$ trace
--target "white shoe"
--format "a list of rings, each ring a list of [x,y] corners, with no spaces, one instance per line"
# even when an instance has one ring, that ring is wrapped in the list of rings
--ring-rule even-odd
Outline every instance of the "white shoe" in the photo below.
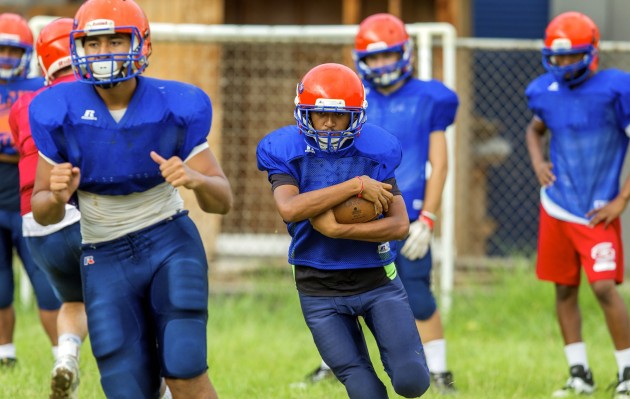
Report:
[[[614,399],[630,399],[630,367],[626,367],[623,371],[623,375],[621,379],[616,386]]]
[[[574,395],[589,395],[593,393],[595,389],[595,385],[591,371],[586,369],[581,365],[577,365],[570,368],[570,375],[564,387],[554,392],[552,397],[559,398],[568,397]]]
[[[56,361],[51,374],[51,393],[49,399],[78,399],[79,371],[79,367],[77,358],[71,355],[67,355],[61,357]]]

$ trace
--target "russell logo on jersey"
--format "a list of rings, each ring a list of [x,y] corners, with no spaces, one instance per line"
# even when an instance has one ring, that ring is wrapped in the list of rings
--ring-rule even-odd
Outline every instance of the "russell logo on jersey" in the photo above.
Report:
[[[80,118],[83,120],[88,120],[95,121],[99,119],[95,116],[95,110],[85,110],[84,115]]]

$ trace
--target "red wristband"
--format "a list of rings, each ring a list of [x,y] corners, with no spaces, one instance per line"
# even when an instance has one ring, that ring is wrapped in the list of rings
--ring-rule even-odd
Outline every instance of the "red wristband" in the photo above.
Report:
[[[432,230],[433,230],[436,219],[437,221],[437,216],[434,214],[430,212],[422,210],[421,214],[419,219],[428,226]]]
[[[360,192],[357,195],[358,198],[362,198],[362,194],[364,190],[364,184],[361,176],[356,176],[357,180],[358,178],[361,184]]]

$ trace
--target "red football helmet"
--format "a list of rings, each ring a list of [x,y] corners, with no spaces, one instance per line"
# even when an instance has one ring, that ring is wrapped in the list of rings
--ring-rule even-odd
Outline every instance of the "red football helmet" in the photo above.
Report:
[[[54,80],[53,75],[61,69],[71,66],[70,45],[70,33],[73,27],[73,20],[70,18],[59,18],[49,23],[40,31],[36,43],[36,49],[39,65],[48,85]]]
[[[25,50],[20,58],[6,57],[0,57],[0,79],[5,80],[10,80],[16,77],[22,77],[27,75],[33,50],[33,35],[26,20],[18,14],[8,13],[2,13],[0,16],[0,46],[6,46],[19,48]]]
[[[592,72],[596,71],[598,64],[598,49],[600,37],[598,26],[587,16],[578,12],[565,12],[554,18],[547,27],[545,34],[544,47],[542,51],[543,57],[543,64],[547,70],[555,76],[558,82],[574,85],[584,81]],[[570,55],[573,54],[583,54],[584,56],[581,60],[573,64],[562,66],[558,65],[555,56]]]
[[[367,18],[359,25],[359,31],[355,38],[355,45],[353,56],[357,70],[362,79],[378,86],[390,86],[410,76],[413,70],[411,62],[413,47],[405,26],[401,20],[393,15],[384,13],[378,13]],[[364,60],[365,57],[382,52],[400,52],[400,60],[396,63],[377,68],[370,68]]]
[[[132,0],[88,0],[80,7],[75,16],[74,27],[70,37],[72,62],[75,74],[79,80],[105,87],[110,87],[119,82],[127,80],[140,74],[146,69],[151,51],[150,29],[148,20],[142,9]],[[116,33],[123,33],[131,36],[131,45],[129,52],[86,55],[82,40],[89,36],[110,35]]]
[[[313,68],[305,75],[297,86],[296,91],[294,115],[301,133],[304,133],[307,144],[317,149],[327,152],[334,152],[351,147],[358,136],[366,118],[367,102],[365,98],[365,90],[361,81],[355,72],[342,64],[326,63]],[[350,113],[350,122],[348,127],[343,130],[332,131],[315,129],[311,122],[310,112],[325,112]]]

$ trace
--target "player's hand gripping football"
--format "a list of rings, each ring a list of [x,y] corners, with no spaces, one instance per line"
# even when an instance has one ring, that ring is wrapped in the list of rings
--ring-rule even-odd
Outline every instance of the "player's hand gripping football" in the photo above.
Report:
[[[66,204],[78,187],[80,180],[80,169],[69,163],[62,163],[53,166],[50,172],[50,186],[49,188],[57,204]]]
[[[358,180],[362,183],[362,188],[359,197],[363,198],[374,203],[377,216],[378,215],[388,212],[389,206],[393,200],[393,194],[391,193],[392,185],[370,178],[369,176],[363,175]]]
[[[160,155],[153,151],[151,151],[150,156],[159,166],[162,175],[166,181],[175,187],[183,186],[190,189],[194,189],[194,174],[198,173],[187,166],[179,157],[175,156],[172,157],[167,160]]]
[[[437,217],[428,211],[422,211],[419,219],[411,223],[409,229],[409,235],[400,252],[410,260],[414,260],[419,259],[425,256],[429,248],[432,239],[434,223]]]

